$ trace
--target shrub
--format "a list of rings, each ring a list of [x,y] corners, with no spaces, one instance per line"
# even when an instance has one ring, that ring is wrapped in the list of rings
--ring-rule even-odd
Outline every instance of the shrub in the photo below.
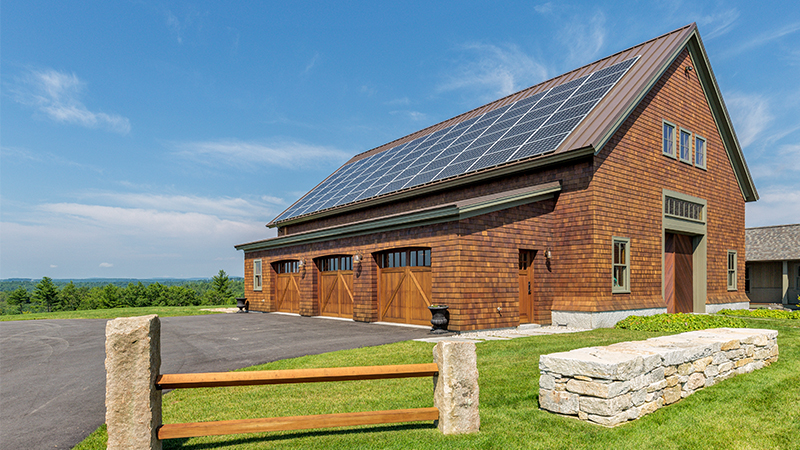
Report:
[[[649,316],[630,316],[622,320],[616,324],[615,328],[639,331],[672,332],[682,332],[714,328],[742,328],[746,326],[743,320],[735,317],[713,316],[709,315],[676,313],[674,314],[661,314]]]
[[[771,309],[741,310],[724,309],[717,314],[732,316],[756,317],[761,318],[790,319],[800,320],[800,311],[771,310]]]

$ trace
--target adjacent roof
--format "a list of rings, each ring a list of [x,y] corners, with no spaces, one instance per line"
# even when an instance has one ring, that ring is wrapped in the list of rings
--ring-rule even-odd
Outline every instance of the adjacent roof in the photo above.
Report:
[[[745,230],[746,261],[769,261],[800,260],[800,224],[785,225],[753,228],[749,228]]]
[[[685,48],[693,58],[695,70],[702,84],[745,201],[756,201],[758,196],[696,27],[694,23],[435,125],[355,156],[269,223],[270,227],[289,225],[453,187],[483,179],[530,169],[542,165],[599,152],[637,105]],[[521,136],[526,139],[508,144],[509,149],[495,154],[506,158],[489,158],[490,148],[495,148],[508,134],[495,132],[496,140],[481,141],[482,135],[476,135],[466,149],[458,148],[465,153],[475,146],[483,153],[449,171],[430,176],[431,159],[422,164],[414,164],[415,157],[435,151],[447,152],[459,141],[446,138],[459,139],[479,123],[489,123],[483,130],[491,130],[493,120],[507,116],[509,111],[522,111],[519,115],[531,114],[543,102],[565,92],[568,97],[560,104],[578,109],[571,97],[599,78],[611,79],[614,74],[619,75],[590,103],[586,103],[581,115],[564,120],[557,109],[538,126],[546,127],[556,119],[564,121],[553,125],[550,142],[545,139],[538,141],[539,147],[534,148],[537,129]],[[381,180],[382,189],[354,188],[360,184],[365,187],[364,180]],[[386,161],[394,164],[400,172],[387,172]],[[510,125],[504,129],[518,129],[520,124],[506,120]],[[397,157],[409,162],[404,168],[397,164]],[[569,125],[558,130],[557,125]]]

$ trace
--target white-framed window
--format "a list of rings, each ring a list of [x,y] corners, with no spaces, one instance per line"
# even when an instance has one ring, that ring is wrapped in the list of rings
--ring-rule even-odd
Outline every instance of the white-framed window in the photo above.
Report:
[[[253,291],[262,291],[262,259],[257,259],[253,261]]]
[[[730,291],[737,290],[737,252],[733,250],[729,250],[727,254],[727,289]]]
[[[663,137],[662,142],[662,153],[666,156],[673,158],[676,158],[676,125],[673,124],[665,120],[662,120]]]
[[[695,166],[706,170],[706,144],[707,140],[697,135],[695,135],[695,156],[694,160],[695,162]]]
[[[630,293],[630,239],[621,237],[612,237],[612,293]]]
[[[691,137],[692,133],[691,132],[680,128],[679,145],[679,157],[681,161],[692,165]]]

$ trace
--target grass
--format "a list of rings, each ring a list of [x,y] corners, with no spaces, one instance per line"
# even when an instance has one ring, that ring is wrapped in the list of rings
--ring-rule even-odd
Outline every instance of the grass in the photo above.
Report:
[[[53,319],[111,319],[121,317],[130,317],[157,314],[161,317],[184,316],[212,314],[216,314],[218,312],[208,311],[204,311],[201,309],[210,309],[224,307],[226,306],[205,305],[207,306],[163,307],[136,307],[105,309],[51,312],[9,315],[0,315],[0,321],[34,320]]]
[[[606,428],[542,411],[538,407],[538,360],[540,355],[578,348],[653,337],[664,333],[603,329],[568,335],[541,336],[503,341],[489,341],[478,345],[481,431],[473,435],[443,436],[429,423],[418,423],[350,428],[207,437],[164,441],[164,449],[263,449],[267,448],[374,449],[394,448],[437,449],[652,449],[796,449],[800,427],[800,327],[797,321],[746,318],[748,327],[777,329],[779,333],[780,360],[771,366],[752,373],[731,378],[638,420],[613,428]],[[163,396],[164,422],[171,423],[420,407],[432,406],[432,386],[429,379],[387,380],[209,389],[177,390]],[[404,342],[377,347],[342,351],[275,362],[245,370],[281,369],[431,362],[432,343]],[[76,448],[81,449],[105,449],[106,428],[100,428]]]

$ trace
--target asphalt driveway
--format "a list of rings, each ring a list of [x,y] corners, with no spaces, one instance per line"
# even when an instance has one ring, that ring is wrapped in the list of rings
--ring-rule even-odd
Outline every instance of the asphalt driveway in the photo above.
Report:
[[[29,321],[0,322],[0,449],[38,449],[71,448],[104,422],[105,406],[104,336],[106,320],[33,320]],[[428,336],[427,330],[423,329],[284,315],[251,313],[162,318],[162,373],[178,373],[226,371],[282,359],[346,349],[378,345]]]

